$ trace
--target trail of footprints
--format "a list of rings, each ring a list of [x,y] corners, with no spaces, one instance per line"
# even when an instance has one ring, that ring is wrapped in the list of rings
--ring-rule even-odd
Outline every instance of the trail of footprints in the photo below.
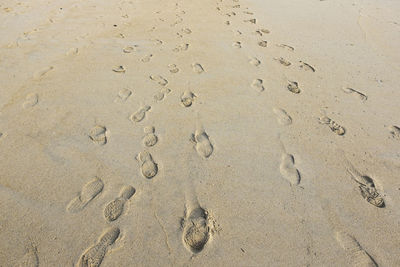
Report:
[[[181,222],[182,242],[187,249],[194,254],[200,253],[210,241],[215,230],[212,219],[207,211],[197,204],[187,209]],[[78,261],[77,266],[100,266],[107,252],[120,237],[120,228],[113,226],[104,231],[96,242],[90,246],[83,252]],[[146,149],[137,154],[136,159],[142,176],[147,179],[152,179],[159,173],[159,166],[156,160],[148,150],[159,142],[154,126],[147,126],[143,128],[144,134],[142,141],[143,145]],[[82,212],[100,195],[104,188],[104,182],[97,177],[83,185],[82,190],[66,205],[66,212],[73,214]],[[361,175],[353,166],[349,165],[347,169],[352,179],[358,184],[361,196],[370,204],[381,208],[385,206],[384,199],[375,187],[373,179],[365,175]],[[344,232],[337,232],[336,237],[337,241],[349,255],[355,265],[370,266],[377,266],[375,262],[361,246],[355,238]],[[106,204],[103,211],[104,218],[108,223],[112,223],[120,218],[130,200],[136,194],[136,189],[130,185],[126,185],[121,188],[119,195]],[[214,146],[205,130],[202,126],[198,126],[191,136],[194,149],[200,158],[207,159],[214,153]],[[301,180],[300,171],[296,168],[295,157],[283,150],[280,161],[279,170],[283,178],[287,180],[291,185],[298,185]],[[108,143],[108,129],[102,125],[95,125],[89,132],[88,137],[94,144],[102,146]],[[172,90],[167,88],[168,80],[160,75],[149,75],[150,80],[163,87],[154,96],[154,102],[161,102]],[[36,247],[32,245],[21,260],[21,266],[39,266],[39,260]],[[273,111],[279,124],[284,127],[292,124],[292,118],[284,109],[274,106]],[[320,124],[328,125],[331,131],[339,135],[345,135],[345,128],[326,116],[322,116],[319,120]],[[135,123],[141,123],[152,106],[143,104],[128,118]],[[191,107],[198,96],[187,88],[179,97],[181,105],[186,108]],[[38,104],[40,98],[36,92],[27,95],[22,105],[23,109],[28,109]],[[114,102],[119,103],[124,103],[133,95],[132,89],[124,88],[119,91]],[[354,96],[363,101],[368,100],[366,95],[354,89],[347,87],[341,90],[345,93]],[[296,95],[302,92],[297,81],[288,80],[286,87],[288,91]],[[33,76],[33,80],[40,80],[55,68],[50,66],[36,71]],[[251,87],[261,93],[266,89],[262,79],[256,78],[251,83]],[[183,42],[177,45],[171,50],[176,53],[187,51],[191,47],[189,43]],[[315,73],[315,68],[306,62],[298,61],[298,69]],[[261,38],[270,33],[268,29],[258,27],[253,30],[253,34]],[[138,44],[122,47],[122,53],[127,54],[138,52]],[[200,74],[205,72],[203,65],[195,61],[191,66],[194,73]],[[282,57],[277,57],[273,59],[285,67],[291,67],[295,64]],[[400,139],[400,128],[394,125],[389,127],[390,134],[395,138]],[[180,39],[192,33],[192,29],[183,26],[177,35]],[[110,69],[117,74],[124,74],[127,70],[125,66],[117,65]],[[178,74],[180,70],[176,64],[168,64],[168,71],[172,74]],[[249,64],[256,67],[260,66],[261,62],[257,57],[249,57]],[[261,39],[255,43],[261,49],[266,48],[270,45],[267,40]],[[155,55],[147,53],[139,60],[143,63],[149,63]],[[250,18],[242,21],[250,26],[257,25],[257,18]],[[294,47],[284,44],[277,44],[276,46],[291,52],[295,51]],[[238,11],[228,11],[224,15],[233,19],[237,16]],[[243,48],[243,42],[237,40],[231,44],[233,48]],[[171,28],[185,21],[177,15],[177,20],[171,24]],[[153,40],[155,45],[163,45],[162,40]],[[236,4],[230,7],[239,11],[241,5]],[[244,10],[243,14],[254,15],[251,11]],[[242,31],[232,30],[237,35],[242,35]],[[222,8],[218,6],[217,10],[222,13]],[[231,21],[226,21],[227,26],[231,25]],[[239,0],[233,0],[234,4]]]

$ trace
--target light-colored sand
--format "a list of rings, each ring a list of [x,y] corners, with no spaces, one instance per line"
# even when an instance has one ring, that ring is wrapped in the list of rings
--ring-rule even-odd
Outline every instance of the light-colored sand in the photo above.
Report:
[[[293,0],[115,1],[93,0],[81,1],[5,0],[0,5],[0,266],[214,266],[400,266],[400,104],[400,17],[399,1],[346,0],[326,1]]]

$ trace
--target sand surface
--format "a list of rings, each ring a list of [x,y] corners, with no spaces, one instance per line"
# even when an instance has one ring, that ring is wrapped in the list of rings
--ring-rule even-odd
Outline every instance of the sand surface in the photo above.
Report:
[[[400,2],[363,0],[242,0],[166,1],[146,0],[118,1],[92,0],[83,1],[3,0],[0,6],[0,266],[165,266],[400,266],[400,86]]]

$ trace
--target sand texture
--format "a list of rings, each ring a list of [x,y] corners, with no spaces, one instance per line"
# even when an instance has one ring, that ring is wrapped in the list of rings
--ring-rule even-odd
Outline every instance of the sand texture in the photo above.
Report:
[[[362,266],[400,266],[400,2],[392,0],[206,0],[202,1],[176,0],[79,1],[75,0],[5,0],[0,4],[0,266]]]

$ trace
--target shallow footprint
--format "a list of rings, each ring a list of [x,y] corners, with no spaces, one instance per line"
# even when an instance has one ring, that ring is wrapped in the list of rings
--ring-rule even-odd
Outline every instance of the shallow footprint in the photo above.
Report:
[[[293,81],[288,81],[287,89],[291,92],[295,94],[299,94],[301,91],[299,87],[297,82]]]
[[[284,109],[278,108],[273,108],[273,111],[277,117],[278,123],[285,126],[288,125],[290,125],[292,123],[292,119],[291,118]]]
[[[126,72],[125,68],[121,65],[122,66],[116,66],[112,68],[112,71],[118,73],[124,73]]]
[[[354,237],[345,232],[341,231],[340,232],[336,232],[336,239],[339,244],[349,255],[353,266],[378,267],[376,266],[378,266],[370,255],[365,251]]]
[[[193,104],[194,98],[198,97],[195,94],[189,90],[186,90],[181,96],[181,102],[185,107],[189,107]]]
[[[96,177],[95,179],[84,185],[81,191],[78,196],[71,200],[67,207],[67,211],[71,213],[76,213],[82,210],[88,205],[90,201],[96,197],[103,189],[104,185],[101,179],[100,179]]]
[[[146,63],[150,61],[153,56],[154,55],[150,54],[145,56],[140,60],[145,63]]]
[[[202,251],[209,240],[210,240],[211,236],[212,225],[209,223],[208,212],[199,206],[192,210],[189,214],[185,214],[185,218],[183,219],[181,224],[183,231],[182,239],[185,246],[190,252],[194,253],[198,253]]]
[[[37,248],[33,245],[31,244],[27,249],[27,251],[23,257],[18,261],[18,266],[21,267],[38,267],[39,265],[39,259],[37,253]]]
[[[105,145],[107,142],[107,137],[106,135],[107,131],[106,127],[99,125],[97,125],[91,129],[89,134],[89,138],[96,144],[101,145]]]
[[[179,45],[173,49],[173,52],[179,52],[188,50],[189,46],[189,44],[185,43],[187,44],[183,44]]]
[[[142,175],[146,178],[149,179],[153,178],[158,172],[158,166],[154,161],[151,154],[147,151],[142,151],[144,152],[139,153],[137,157],[136,158],[140,165]]]
[[[136,51],[138,46],[136,45],[132,46],[127,46],[123,48],[123,52],[126,53],[131,53]]]
[[[168,81],[166,79],[159,75],[153,75],[149,76],[151,80],[156,82],[161,85],[164,86],[168,84]]]
[[[164,88],[166,87],[163,88],[158,92],[154,95],[154,99],[157,101],[162,101],[165,97],[167,95],[172,91],[168,88]]]
[[[286,49],[290,51],[294,51],[295,50],[294,47],[284,44],[278,44],[275,46]]]
[[[241,48],[242,47],[241,42],[237,41],[239,42],[235,42],[231,45],[235,48]]]
[[[265,89],[263,84],[263,80],[261,79],[256,79],[252,82],[251,86],[260,92],[264,91]]]
[[[206,158],[210,157],[213,151],[213,146],[210,141],[209,137],[205,131],[202,127],[198,127],[195,132],[192,136],[191,141],[195,144],[195,148],[197,152],[201,157]]]
[[[197,63],[193,63],[192,66],[193,71],[200,74],[200,73],[204,72],[204,69],[201,64]]]
[[[130,120],[133,122],[138,122],[142,121],[145,117],[147,112],[148,111],[152,108],[151,107],[147,105],[143,105],[145,106],[140,107],[137,111],[130,116]]]
[[[340,125],[328,117],[327,116],[323,116],[319,118],[319,123],[328,125],[333,132],[340,136],[345,134],[345,128]]]
[[[23,108],[26,109],[34,106],[38,104],[39,100],[39,98],[38,94],[34,93],[31,93],[27,95],[23,104],[22,105]]]
[[[97,243],[93,246],[85,251],[79,260],[77,266],[82,267],[96,267],[100,266],[109,247],[113,244],[120,234],[120,229],[117,227],[112,227],[105,232],[99,239]]]
[[[154,146],[158,141],[158,137],[155,134],[155,130],[154,126],[148,126],[144,128],[144,131],[145,135],[143,139],[143,144],[148,147]]]
[[[171,73],[175,73],[179,72],[179,69],[176,64],[169,64],[168,66],[169,70]]]
[[[298,170],[294,167],[294,159],[293,155],[285,153],[283,153],[281,157],[280,170],[281,173],[284,178],[290,182],[290,184],[294,185],[298,185],[300,182],[300,174]]]
[[[306,71],[310,71],[315,72],[315,68],[309,64],[305,62],[301,61],[299,61],[301,64],[299,67],[304,70]]]
[[[105,209],[104,210],[104,216],[106,220],[110,222],[115,220],[119,218],[123,211],[125,203],[133,196],[136,191],[134,187],[127,185],[129,186],[125,186],[122,188],[118,197],[106,205]]]
[[[249,61],[250,64],[255,66],[259,66],[261,63],[262,62],[258,59],[254,57],[252,58],[250,58]]]
[[[55,68],[52,66],[47,66],[49,67],[45,67],[39,70],[34,73],[33,77],[35,80],[39,79],[43,77],[49,72]]]
[[[347,88],[342,88],[342,91],[346,93],[346,94],[350,94],[353,95],[363,101],[366,101],[368,97],[364,94],[352,88],[346,87]]]
[[[126,89],[121,89],[118,93],[117,97],[114,102],[124,102],[132,95],[132,91],[128,89],[124,88]]]

